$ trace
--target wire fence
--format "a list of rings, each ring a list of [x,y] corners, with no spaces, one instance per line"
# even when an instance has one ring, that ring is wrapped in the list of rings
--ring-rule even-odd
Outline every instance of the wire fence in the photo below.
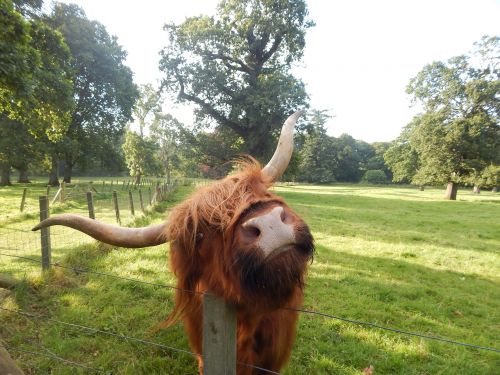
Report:
[[[88,192],[92,192],[95,218],[105,222],[131,225],[141,212],[146,212],[157,201],[165,198],[173,189],[167,186],[162,189],[156,180],[150,183],[134,188],[124,182],[111,184],[91,184],[76,186],[66,190],[62,201],[57,202],[57,192],[52,195],[53,204],[49,210],[51,214],[70,211],[82,215],[89,215]],[[2,223],[0,231],[0,263],[2,271],[20,278],[39,274],[44,261],[40,239],[40,235],[29,230],[39,222],[41,215],[49,213],[41,211],[35,213],[34,202],[25,194],[23,211],[21,215],[10,217]],[[86,274],[98,277],[111,278],[131,283],[154,287],[178,290],[184,293],[204,293],[181,289],[174,285],[159,283],[103,272],[85,267],[75,267],[64,265],[62,261],[75,247],[89,244],[94,241],[87,236],[65,227],[52,227],[50,234],[52,254],[49,266],[68,270],[76,274]],[[150,347],[169,352],[203,358],[203,353],[195,353],[189,350],[118,332],[52,318],[47,315],[12,308],[0,307],[4,313],[18,316],[31,321],[36,321],[38,325],[50,324],[57,325],[69,330],[80,331]],[[441,337],[403,330],[339,316],[324,312],[304,309],[285,309],[295,312],[321,318],[332,319],[363,326],[428,340],[438,341],[447,344],[500,353],[500,349],[492,347],[477,345]],[[102,373],[107,371],[68,358],[64,358],[51,349],[35,350],[36,346],[17,345],[4,343],[4,347],[11,353],[22,353],[35,357],[40,356],[67,366],[77,367],[91,372]],[[278,372],[241,362],[236,364],[272,374],[279,374]],[[121,211],[117,215],[117,205]]]

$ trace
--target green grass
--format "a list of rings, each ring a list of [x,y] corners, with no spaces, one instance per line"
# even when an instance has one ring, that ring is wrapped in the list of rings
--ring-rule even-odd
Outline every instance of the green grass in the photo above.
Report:
[[[317,186],[297,185],[274,188],[308,223],[315,237],[317,252],[309,271],[304,308],[399,329],[485,346],[500,347],[500,225],[500,196],[485,191],[478,196],[466,191],[459,191],[458,202],[443,201],[443,190],[429,189],[423,192],[408,188],[357,186]],[[498,374],[500,354],[417,338],[309,314],[301,314],[296,342],[285,374],[359,374],[363,368],[373,365],[377,374]],[[173,347],[190,350],[181,325],[154,333],[150,330],[169,314],[173,304],[171,289],[56,268],[53,272],[42,277],[35,272],[28,273],[26,281],[1,302],[3,307],[43,314],[59,320],[149,340]],[[124,339],[68,327],[52,322],[38,321],[0,310],[0,335],[9,347],[52,354],[115,374],[196,374],[196,363],[191,356],[137,343]],[[70,238],[68,245],[56,247],[56,259],[64,266],[80,267],[159,284],[175,284],[174,276],[168,271],[168,247],[160,246],[140,250],[111,248],[96,245],[68,230],[60,237]],[[10,350],[27,373],[73,374],[86,372],[51,359]],[[148,216],[137,218],[135,223],[145,225],[162,220],[165,215],[162,211],[183,199],[191,189],[182,186],[176,193]],[[16,275],[28,262],[13,262],[0,256],[0,267]],[[15,228],[29,228],[31,219],[19,219]],[[0,189],[0,196],[7,206],[10,198]],[[71,244],[81,240],[79,247]]]

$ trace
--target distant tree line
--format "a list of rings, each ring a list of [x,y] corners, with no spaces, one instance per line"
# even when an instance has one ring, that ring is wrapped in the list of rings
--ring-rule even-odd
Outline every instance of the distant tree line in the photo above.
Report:
[[[407,91],[422,110],[393,142],[366,143],[343,133],[340,137],[328,136],[325,125],[330,116],[327,111],[309,108],[309,99],[302,81],[291,74],[291,68],[303,55],[306,32],[312,25],[305,0],[251,0],[221,1],[215,15],[191,17],[179,24],[166,24],[166,47],[160,52],[160,68],[163,78],[158,88],[150,84],[135,86],[130,68],[123,65],[127,54],[101,23],[89,20],[79,6],[55,3],[49,15],[42,12],[42,0],[0,0],[0,185],[10,184],[11,171],[19,170],[19,182],[28,182],[28,170],[49,173],[49,184],[58,184],[60,171],[64,181],[70,182],[73,173],[122,173],[127,170],[139,182],[144,175],[221,177],[231,170],[231,161],[246,153],[265,163],[272,153],[283,122],[289,114],[300,108],[308,109],[307,118],[299,120],[294,154],[284,179],[314,183],[350,182],[387,183],[392,181],[420,185],[448,185],[450,199],[455,198],[458,184],[480,187],[496,187],[500,178],[499,83],[499,37],[484,37],[471,53],[427,65],[409,83]],[[192,124],[183,124],[162,108],[165,94],[176,102],[194,106],[195,118]]]

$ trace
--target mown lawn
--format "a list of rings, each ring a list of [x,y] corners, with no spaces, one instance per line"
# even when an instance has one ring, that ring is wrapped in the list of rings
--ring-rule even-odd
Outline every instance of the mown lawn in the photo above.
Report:
[[[466,191],[459,191],[458,202],[443,201],[443,190],[431,189],[421,192],[415,189],[390,187],[296,185],[275,187],[276,191],[308,222],[316,239],[317,251],[309,272],[306,293],[305,309],[409,331],[500,349],[500,224],[500,196],[485,191],[478,196]],[[125,280],[57,268],[50,275],[38,277],[31,273],[23,284],[1,301],[1,307],[45,315],[57,320],[97,328],[101,333],[87,331],[44,319],[36,320],[0,310],[0,336],[27,373],[73,374],[90,372],[47,357],[19,351],[23,350],[57,356],[114,374],[196,374],[196,363],[190,355],[132,341],[124,337],[108,336],[106,332],[141,338],[180,349],[189,350],[181,325],[154,333],[151,329],[172,310],[172,289]],[[373,365],[376,374],[497,374],[500,367],[500,354],[418,338],[304,313],[300,317],[297,339],[285,374],[359,374],[363,368]],[[107,248],[88,241],[76,247],[68,245],[58,248],[55,255],[62,266],[79,267],[159,284],[175,284],[174,277],[168,271],[168,247],[161,246],[140,250]],[[171,198],[150,215],[135,221],[141,225],[162,220],[165,215],[162,211],[184,198],[191,188],[182,186]],[[5,258],[0,256],[0,268],[13,269]],[[18,266],[28,265],[27,261],[17,260]]]

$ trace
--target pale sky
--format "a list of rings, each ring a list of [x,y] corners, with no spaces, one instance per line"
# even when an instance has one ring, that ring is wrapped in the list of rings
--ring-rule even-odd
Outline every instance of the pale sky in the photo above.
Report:
[[[334,116],[327,125],[329,134],[336,136],[345,133],[368,142],[394,140],[416,112],[412,107],[404,87],[426,64],[468,52],[483,35],[500,35],[500,0],[308,0],[310,17],[317,25],[308,30],[304,58],[292,72],[304,81],[311,100],[311,108],[329,109]],[[136,83],[153,83],[156,87],[163,74],[158,70],[159,52],[168,42],[162,26],[168,22],[180,23],[187,17],[203,14],[214,15],[217,1],[213,0],[64,0],[63,2],[78,4],[84,9],[88,18],[103,23],[110,34],[117,36],[119,43],[128,53],[126,64],[132,69]],[[185,123],[190,124],[193,118],[190,108],[177,106],[167,103],[163,110],[171,113]]]

